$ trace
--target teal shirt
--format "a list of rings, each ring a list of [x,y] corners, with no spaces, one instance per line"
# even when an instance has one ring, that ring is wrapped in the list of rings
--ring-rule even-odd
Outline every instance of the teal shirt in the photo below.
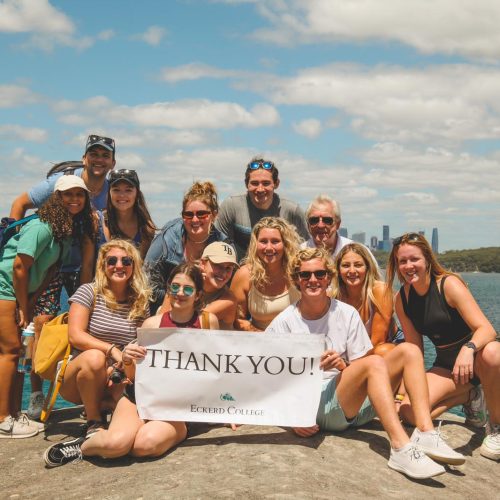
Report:
[[[35,260],[29,271],[28,293],[33,293],[41,286],[51,266],[57,262],[60,252],[60,244],[54,240],[51,228],[47,223],[34,219],[25,224],[18,233],[11,238],[0,252],[0,300],[16,300],[13,284],[13,268],[14,260],[17,254],[26,254]],[[63,242],[62,262],[68,256],[71,242],[71,238],[66,238]]]

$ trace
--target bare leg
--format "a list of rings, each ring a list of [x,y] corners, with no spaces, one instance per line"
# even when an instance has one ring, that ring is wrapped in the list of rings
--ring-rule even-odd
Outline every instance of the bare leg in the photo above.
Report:
[[[107,380],[106,359],[104,353],[95,349],[91,349],[81,353],[69,363],[65,373],[63,384],[60,391],[62,397],[67,400],[76,403],[83,402],[88,420],[95,420],[99,421],[101,418],[100,412],[101,402],[104,396],[105,386]]]
[[[337,382],[337,393],[339,402],[347,418],[354,418],[358,412],[364,400],[368,396],[381,422],[389,437],[392,448],[398,449],[403,447],[409,442],[409,438],[402,426],[394,407],[393,392],[386,364],[383,358],[379,356],[369,356],[353,362],[349,367],[342,371]]]
[[[136,405],[129,401],[126,397],[122,397],[117,405],[108,430],[103,430],[95,433],[82,444],[81,448],[83,456],[101,456],[105,458],[115,458],[128,454],[132,448],[137,433],[144,423],[138,416]]]
[[[500,423],[500,391],[498,385],[500,378],[500,342],[493,341],[487,344],[476,356],[474,367],[481,381],[491,422],[496,424]]]
[[[155,457],[161,455],[185,439],[187,434],[186,426],[184,422],[148,421],[138,430],[131,454],[138,457],[151,456]]]
[[[16,398],[14,392],[17,387],[15,383],[17,375],[17,365],[21,346],[19,330],[16,319],[16,301],[0,300],[0,406],[0,421],[3,421],[7,416],[16,414],[15,402]],[[21,400],[19,394],[17,400]]]

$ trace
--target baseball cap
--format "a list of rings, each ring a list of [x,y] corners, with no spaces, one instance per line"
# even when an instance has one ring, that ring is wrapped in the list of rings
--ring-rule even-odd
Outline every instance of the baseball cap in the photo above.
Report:
[[[88,136],[85,150],[85,154],[93,147],[98,146],[102,147],[114,153],[115,153],[115,143],[114,139],[107,137],[92,134]]]
[[[111,186],[119,182],[123,181],[127,182],[138,189],[139,189],[140,185],[138,176],[135,170],[123,169],[117,170],[112,170],[109,175],[109,182]]]
[[[65,191],[76,187],[81,188],[87,191],[89,191],[85,183],[81,177],[73,175],[61,175],[57,180],[54,187],[54,192],[59,191]]]
[[[217,264],[226,263],[230,263],[235,265],[239,267],[236,257],[236,252],[232,245],[222,242],[213,242],[207,246],[204,250],[201,259],[208,259],[212,262]]]

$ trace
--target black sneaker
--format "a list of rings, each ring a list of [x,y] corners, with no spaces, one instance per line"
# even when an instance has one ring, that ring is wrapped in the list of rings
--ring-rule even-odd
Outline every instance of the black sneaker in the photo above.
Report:
[[[107,423],[103,421],[91,420],[87,421],[87,425],[85,433],[85,438],[89,438],[89,437],[97,432],[102,430],[106,430],[107,426]]]
[[[78,462],[82,460],[81,445],[85,440],[84,436],[64,442],[57,443],[47,448],[44,454],[44,458],[45,462],[48,467],[57,467],[72,462]]]

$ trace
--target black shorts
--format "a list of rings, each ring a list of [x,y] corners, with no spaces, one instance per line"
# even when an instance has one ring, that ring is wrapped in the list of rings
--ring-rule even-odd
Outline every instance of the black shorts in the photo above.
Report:
[[[446,369],[452,371],[454,367],[457,356],[464,344],[470,340],[470,337],[459,343],[458,344],[443,348],[436,346],[436,358],[434,362],[433,367],[438,367]],[[474,376],[470,381],[471,385],[477,386],[481,383],[478,377]],[[475,352],[474,356],[475,358],[476,354]]]

